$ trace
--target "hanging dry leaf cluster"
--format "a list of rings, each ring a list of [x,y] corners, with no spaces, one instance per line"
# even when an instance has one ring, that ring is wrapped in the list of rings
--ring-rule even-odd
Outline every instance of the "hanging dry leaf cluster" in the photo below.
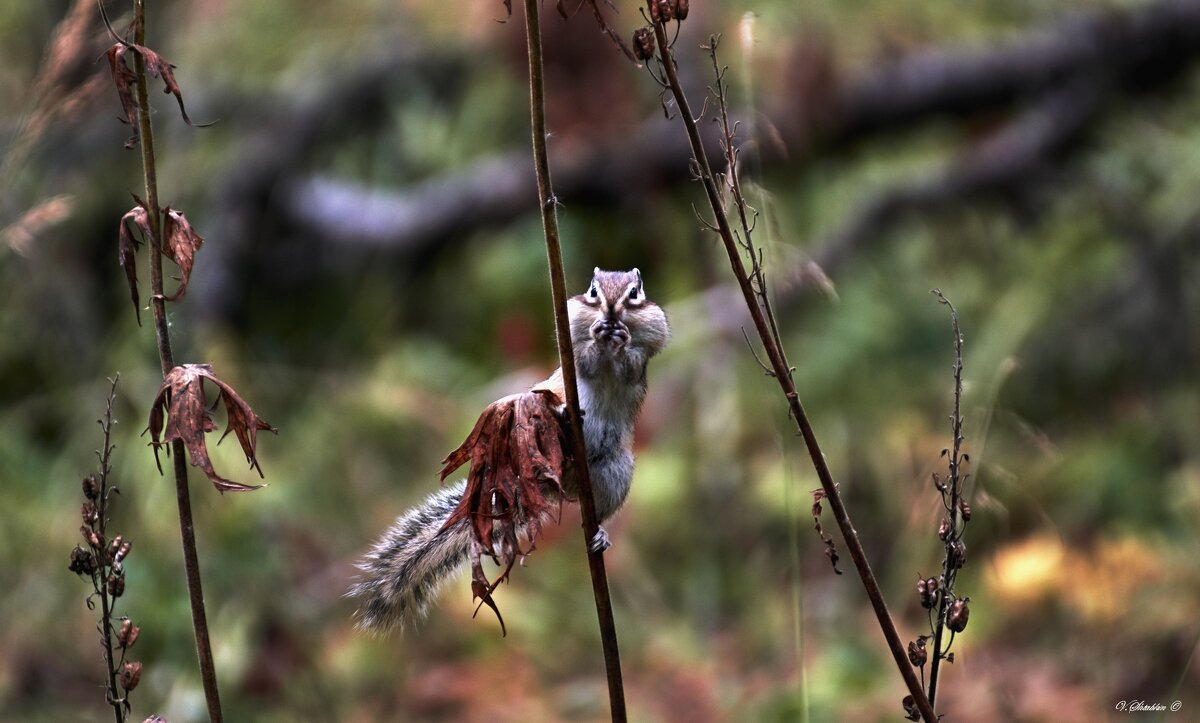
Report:
[[[125,272],[133,304],[140,324],[140,298],[137,284],[136,253],[141,244],[134,232],[134,227],[147,239],[152,239],[155,227],[163,229],[162,244],[151,243],[151,248],[160,248],[163,254],[180,268],[179,285],[174,295],[162,297],[167,301],[177,302],[184,298],[197,253],[205,241],[193,228],[183,213],[168,207],[164,208],[158,224],[151,224],[150,219],[151,214],[146,203],[134,195],[136,205],[122,217],[118,237],[119,261]]]
[[[186,364],[174,368],[165,377],[150,411],[149,428],[157,462],[157,450],[179,440],[187,449],[193,465],[202,469],[219,491],[249,491],[262,487],[238,483],[220,476],[214,469],[207,450],[205,435],[217,429],[205,395],[204,380],[208,381],[217,387],[220,402],[224,403],[227,414],[227,427],[219,442],[232,431],[236,436],[251,468],[263,475],[256,456],[257,432],[261,430],[278,431],[258,416],[233,388],[218,378],[209,364]]]
[[[235,433],[251,467],[263,475],[256,456],[258,430],[277,431],[257,415],[235,390],[216,376],[208,364],[185,364],[172,368],[166,375],[150,410],[148,427],[157,462],[159,449],[179,440],[187,450],[193,465],[202,469],[219,491],[247,491],[262,487],[237,483],[216,473],[208,453],[205,434],[216,429],[204,390],[205,379],[216,386],[227,413],[226,436],[231,430]],[[118,258],[126,277],[132,302],[140,324],[140,297],[136,267],[137,253],[143,241],[148,241],[152,253],[159,252],[179,267],[178,288],[170,296],[157,289],[151,299],[178,302],[185,297],[196,257],[205,242],[183,213],[168,206],[160,209],[134,195],[135,206],[121,217],[118,235]],[[193,126],[208,125],[193,123],[187,114],[172,64],[156,52],[145,46],[118,40],[106,53],[126,121],[134,130],[134,135],[126,141],[125,148],[133,148],[141,139],[138,132],[139,103],[137,98],[138,64],[130,65],[129,55],[140,58],[147,75],[163,79],[164,92],[175,96],[184,121]]]
[[[486,408],[465,441],[443,460],[442,481],[464,464],[470,464],[466,490],[460,503],[445,523],[445,528],[468,520],[473,533],[472,554],[472,590],[474,597],[491,608],[504,628],[503,620],[491,594],[508,577],[515,562],[532,552],[543,520],[561,509],[564,470],[570,469],[569,442],[558,412],[563,402],[550,390],[537,390],[502,398]],[[484,555],[503,567],[501,574],[492,582],[481,569]]]
[[[125,148],[132,149],[140,140],[137,116],[138,103],[134,92],[138,74],[130,67],[126,55],[131,51],[142,58],[147,72],[153,77],[160,77],[164,83],[164,93],[175,95],[183,120],[190,125],[200,127],[208,124],[193,124],[187,113],[182,99],[180,87],[174,76],[173,69],[176,67],[156,52],[144,46],[120,41],[109,48],[106,53],[125,116],[122,120],[131,126],[133,134],[125,143]]]

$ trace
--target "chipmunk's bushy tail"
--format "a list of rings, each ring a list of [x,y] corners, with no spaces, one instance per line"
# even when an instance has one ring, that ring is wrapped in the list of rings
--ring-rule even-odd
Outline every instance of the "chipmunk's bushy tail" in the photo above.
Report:
[[[461,482],[432,495],[421,505],[407,512],[394,523],[359,564],[364,573],[348,592],[348,596],[361,599],[361,605],[356,615],[360,629],[381,633],[403,627],[422,615],[440,583],[455,572],[467,560],[471,541],[471,532],[466,520],[444,530],[443,526],[464,495],[465,482]]]

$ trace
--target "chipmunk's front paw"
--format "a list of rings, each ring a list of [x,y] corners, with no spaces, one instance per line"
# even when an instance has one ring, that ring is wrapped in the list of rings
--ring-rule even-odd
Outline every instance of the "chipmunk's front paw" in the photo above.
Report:
[[[612,546],[607,532],[600,526],[596,533],[592,538],[588,545],[589,552],[604,552]]]
[[[618,352],[624,349],[629,343],[631,336],[627,326],[621,321],[602,319],[594,323],[590,329],[593,339],[612,352]]]

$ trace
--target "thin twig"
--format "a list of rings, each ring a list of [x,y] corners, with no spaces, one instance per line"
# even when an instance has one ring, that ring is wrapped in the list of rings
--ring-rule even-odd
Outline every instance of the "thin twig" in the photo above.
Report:
[[[102,645],[107,671],[106,690],[106,700],[113,709],[115,723],[124,723],[128,704],[127,696],[122,697],[118,695],[117,678],[118,665],[114,664],[111,617],[115,600],[110,599],[106,584],[108,566],[103,563],[104,557],[99,557],[97,571],[93,573],[93,588],[101,603],[101,620],[98,626],[102,637]],[[111,471],[111,454],[114,448],[111,442],[111,430],[113,425],[112,410],[120,374],[116,374],[112,380],[103,418],[99,420],[103,433],[103,446],[97,453],[99,460],[99,493],[96,501],[98,533],[102,541],[107,542],[109,475]],[[122,663],[124,654],[122,650]]]
[[[159,201],[146,67],[142,53],[134,54],[141,153],[145,187],[145,197],[151,230],[150,271],[152,293],[151,302],[159,358],[164,378],[175,366],[165,306],[162,258],[161,211]],[[211,723],[219,723],[223,719],[204,602],[189,494],[185,449],[182,441],[175,440],[171,446],[186,577],[198,658],[209,716]],[[135,43],[145,46],[145,0],[135,0]]]
[[[538,0],[524,0],[530,80],[530,105],[532,140],[540,207],[544,229],[555,316],[558,347],[573,443],[585,542],[589,544],[599,529],[583,433],[569,320],[567,312],[567,298],[555,199],[551,181],[546,144],[545,104]],[[599,622],[607,676],[612,720],[622,722],[627,720],[616,630],[602,552],[589,550],[588,559]]]
[[[956,309],[939,289],[930,290],[950,310],[954,340],[954,391],[953,412],[951,416],[952,445],[949,455],[949,485],[940,489],[944,506],[948,509],[948,529],[944,539],[945,550],[940,598],[934,627],[933,654],[928,686],[928,694],[931,705],[936,704],[936,699],[941,660],[946,657],[953,643],[954,630],[944,650],[942,644],[947,622],[947,612],[955,597],[954,591],[957,572],[962,564],[955,546],[960,544],[966,521],[959,525],[962,484],[961,465],[966,459],[961,451],[963,421],[961,411],[963,357],[962,352],[963,341]]]
[[[878,583],[873,573],[809,421],[800,402],[788,364],[771,323],[761,305],[754,284],[741,257],[738,244],[723,205],[700,135],[678,76],[675,62],[664,25],[659,22],[654,28],[664,71],[680,112],[694,157],[701,170],[701,178],[731,266],[782,392],[787,400],[791,414],[804,440],[814,467],[850,554],[872,606],[883,634],[897,666],[917,706],[927,723],[936,723],[937,717],[922,688],[920,681],[912,669]]]

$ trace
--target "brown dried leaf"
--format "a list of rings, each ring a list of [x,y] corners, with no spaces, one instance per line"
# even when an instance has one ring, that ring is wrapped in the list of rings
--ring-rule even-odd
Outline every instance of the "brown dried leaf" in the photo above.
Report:
[[[194,229],[182,213],[168,207],[164,209],[165,218],[163,228],[164,240],[162,253],[179,266],[181,272],[179,287],[174,295],[165,297],[165,300],[175,302],[184,298],[196,254],[203,244],[204,240]]]
[[[160,77],[164,82],[164,93],[169,93],[175,96],[183,119],[186,123],[195,127],[204,127],[212,124],[195,124],[189,117],[184,106],[182,99],[180,87],[173,74],[173,69],[176,67],[156,52],[144,46],[136,45],[128,46],[139,53],[144,59],[147,72],[154,77]]]
[[[198,124],[193,122],[187,114],[181,95],[181,89],[173,74],[174,66],[159,54],[148,47],[118,42],[106,52],[115,84],[119,95],[125,116],[124,120],[134,129],[134,133],[125,143],[125,148],[132,149],[139,141],[137,112],[138,104],[134,94],[138,75],[129,65],[125,58],[126,53],[131,50],[142,57],[148,74],[162,79],[164,83],[164,92],[174,95],[178,103],[183,120],[194,127],[205,127],[212,123]]]
[[[217,378],[208,364],[186,364],[174,368],[166,376],[152,406],[149,417],[149,429],[156,456],[159,448],[178,440],[187,447],[193,465],[202,469],[219,491],[251,491],[263,485],[249,486],[223,478],[216,473],[207,452],[205,434],[216,429],[209,410],[202,382],[207,379],[218,387],[227,410],[228,421],[225,435],[234,430],[251,467],[263,474],[256,458],[257,430],[278,431],[254,413],[250,406],[226,383]]]
[[[125,116],[124,122],[130,125],[133,130],[133,134],[124,144],[125,149],[131,149],[139,142],[139,136],[137,116],[137,103],[134,97],[134,87],[137,78],[136,74],[128,65],[124,59],[125,53],[132,47],[123,43],[116,43],[106,51],[114,81],[118,92]]]
[[[136,260],[136,253],[141,243],[134,233],[132,227],[139,229],[142,233],[143,237],[148,239],[152,237],[152,233],[149,222],[149,214],[144,202],[134,196],[137,205],[123,216],[120,223],[118,244],[119,248],[119,262],[126,274],[131,296],[138,322],[140,327],[140,303],[137,283]]]
[[[464,463],[471,466],[462,500],[446,522],[446,528],[468,519],[474,536],[472,559],[472,589],[474,597],[494,610],[503,627],[503,621],[490,594],[507,578],[516,560],[532,552],[544,518],[555,510],[555,499],[560,507],[563,495],[562,474],[570,465],[567,438],[555,412],[562,402],[550,390],[536,390],[500,399],[487,407],[464,442],[443,460],[442,481]],[[483,571],[481,561],[484,554],[505,567],[495,581],[489,581]],[[528,548],[521,548],[521,536],[527,540]]]

